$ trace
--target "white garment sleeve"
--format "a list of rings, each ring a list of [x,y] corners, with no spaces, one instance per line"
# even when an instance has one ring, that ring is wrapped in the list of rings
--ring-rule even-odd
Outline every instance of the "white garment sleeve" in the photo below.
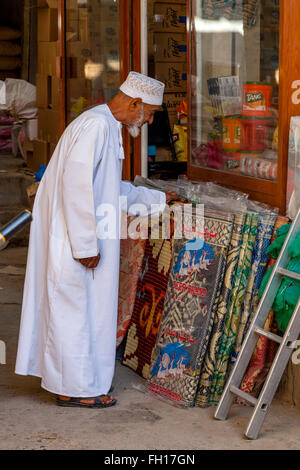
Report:
[[[122,199],[121,206],[122,210],[126,211],[130,215],[138,215],[137,212],[136,207],[131,211],[131,207],[135,205],[142,205],[146,208],[147,214],[158,214],[162,213],[165,207],[166,203],[166,197],[165,193],[160,191],[156,190],[149,189],[141,186],[137,187],[127,181],[121,181],[121,196],[125,196],[127,200]],[[144,213],[140,215],[146,215],[145,211]]]
[[[101,152],[105,138],[105,127],[100,124],[96,121],[91,123],[82,131],[67,157],[63,174],[62,183],[62,191],[63,209],[73,256],[76,259],[97,256],[98,252],[98,243],[96,233],[96,226],[94,202],[93,189],[93,180],[94,158],[100,159]]]

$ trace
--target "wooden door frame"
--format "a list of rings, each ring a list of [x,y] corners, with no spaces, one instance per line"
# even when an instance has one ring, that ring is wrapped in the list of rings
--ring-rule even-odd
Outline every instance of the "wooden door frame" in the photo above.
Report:
[[[58,38],[57,51],[56,70],[56,74],[59,80],[60,104],[59,110],[60,122],[60,134],[62,134],[66,127],[66,82],[67,84],[66,75],[66,48],[65,25],[65,0],[58,0]]]
[[[131,37],[131,0],[120,0],[119,8],[120,22],[120,44],[119,48],[120,54],[120,85],[124,82],[130,70]],[[123,128],[123,144],[125,155],[125,160],[124,160],[122,177],[126,180],[131,180],[132,167],[131,158],[131,149],[130,136],[127,130]]]
[[[136,72],[141,72],[141,4],[140,0],[132,0],[132,70]],[[135,176],[141,174],[141,137],[139,137],[132,139],[132,172],[131,177],[133,180]]]
[[[299,0],[280,1],[280,30],[279,73],[279,123],[278,168],[278,181],[261,180],[245,176],[237,175],[206,168],[202,168],[191,164],[191,82],[192,78],[191,71],[192,50],[191,45],[191,20],[192,0],[187,0],[187,33],[188,55],[188,114],[189,118],[188,149],[188,178],[195,180],[215,181],[227,186],[248,192],[251,198],[264,202],[279,208],[281,214],[286,214],[286,196],[288,152],[290,117],[299,114],[300,106],[292,102],[292,96],[295,91],[292,87],[296,80],[300,80],[300,9]]]

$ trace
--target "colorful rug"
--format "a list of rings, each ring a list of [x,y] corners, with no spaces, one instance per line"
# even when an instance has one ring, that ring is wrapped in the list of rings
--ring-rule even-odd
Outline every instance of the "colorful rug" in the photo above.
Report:
[[[233,215],[211,210],[206,210],[204,217],[190,213],[190,221],[193,228],[202,225],[205,229],[194,238],[186,237],[175,240],[172,264],[166,296],[161,326],[154,350],[148,380],[148,389],[154,393],[186,406],[194,405],[199,380],[200,372],[213,325],[214,317],[218,304],[224,277],[228,250],[231,238],[233,223]]]
[[[225,275],[220,298],[215,316],[209,345],[204,359],[200,377],[196,401],[197,405],[201,407],[207,407],[208,403],[211,386],[213,379],[216,363],[224,328],[226,316],[230,300],[231,293],[233,288],[233,282],[238,264],[239,256],[243,233],[243,229],[245,221],[245,214],[235,214],[231,241],[227,257]]]
[[[236,361],[246,335],[257,308],[258,302],[258,291],[266,268],[268,257],[266,250],[270,244],[276,219],[276,215],[270,213],[270,214],[259,215],[258,223],[257,234],[252,255],[251,266],[249,274],[248,281],[245,293],[245,297],[240,318],[239,328],[237,334],[236,340],[231,357],[230,362],[229,373],[230,373]]]
[[[245,375],[240,388],[247,393],[257,395],[261,387],[276,353],[277,345],[273,342],[264,337],[260,336],[252,357]],[[271,310],[265,324],[264,329],[278,334],[277,326],[274,317],[274,312]],[[278,228],[288,223],[289,219],[285,217],[279,216],[276,220],[273,232],[272,243],[275,239],[275,234]],[[275,259],[270,259],[267,265],[267,269],[274,265],[276,261]]]
[[[138,278],[144,255],[146,240],[140,239],[135,240],[130,238],[120,239],[120,262],[119,285],[118,311],[117,332],[117,347],[119,346],[126,335],[131,318],[135,301]],[[129,225],[132,218],[128,218],[127,227]]]
[[[238,330],[241,312],[250,271],[252,254],[256,237],[258,222],[258,214],[252,213],[247,213],[246,219],[243,231],[243,237],[239,256],[239,260],[233,285],[232,293],[220,347],[209,399],[210,404],[218,403],[224,387],[227,377],[228,366]]]
[[[123,359],[123,364],[131,368],[144,378],[148,376],[152,353],[160,326],[168,281],[172,257],[173,243],[173,234],[169,240],[161,238],[155,239],[149,238],[146,242],[144,257],[139,276],[136,292],[136,297],[133,303],[133,311],[129,328]]]

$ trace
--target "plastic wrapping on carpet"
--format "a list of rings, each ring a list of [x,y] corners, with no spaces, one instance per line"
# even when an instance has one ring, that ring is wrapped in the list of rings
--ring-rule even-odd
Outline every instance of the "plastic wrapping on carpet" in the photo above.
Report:
[[[172,264],[168,285],[160,330],[153,353],[150,371],[147,383],[150,391],[183,406],[190,406],[194,405],[201,368],[211,332],[225,272],[226,260],[233,227],[233,215],[210,210],[206,210],[203,217],[191,212],[190,217],[194,229],[197,225],[205,227],[205,232],[195,238],[185,237],[175,240]]]

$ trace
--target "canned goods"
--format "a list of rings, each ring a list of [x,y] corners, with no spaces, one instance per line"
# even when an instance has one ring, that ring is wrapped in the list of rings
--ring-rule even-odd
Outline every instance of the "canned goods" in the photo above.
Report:
[[[243,116],[262,117],[271,117],[271,107],[272,85],[267,83],[259,82],[246,82],[243,86],[242,108],[242,112]]]
[[[229,117],[224,117],[222,120],[222,125],[223,131],[222,135],[223,149],[228,150],[239,150],[241,145],[241,120],[239,116],[233,116]]]
[[[268,118],[264,118],[248,117],[243,116],[241,119],[242,126],[241,127],[241,149],[245,151],[256,152],[263,152],[267,148],[268,142],[267,143],[268,137],[269,129],[272,123],[272,119]]]
[[[275,180],[277,179],[277,173],[278,167],[277,163],[270,160],[256,158],[254,157],[243,157],[241,160],[241,172],[246,175],[264,179]]]

